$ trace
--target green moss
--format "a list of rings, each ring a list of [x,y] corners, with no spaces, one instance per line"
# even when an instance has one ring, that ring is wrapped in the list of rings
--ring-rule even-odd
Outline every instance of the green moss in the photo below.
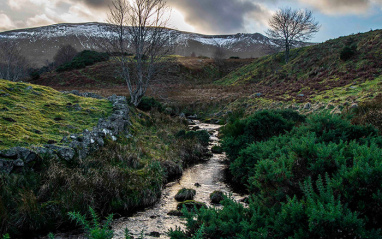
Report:
[[[75,133],[79,133],[86,129],[90,129],[97,124],[99,118],[108,116],[112,111],[112,106],[109,101],[90,98],[81,97],[70,94],[64,94],[47,87],[24,83],[16,83],[4,80],[0,80],[0,142],[1,140],[0,150],[16,146],[22,146],[41,145],[45,144],[50,140],[58,142],[65,136]]]

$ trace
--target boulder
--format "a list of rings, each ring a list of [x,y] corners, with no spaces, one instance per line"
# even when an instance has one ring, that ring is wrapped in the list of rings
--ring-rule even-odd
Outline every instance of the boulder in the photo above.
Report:
[[[223,153],[223,149],[219,146],[216,145],[211,148],[211,152],[215,154],[222,154]]]
[[[189,200],[193,200],[194,196],[196,195],[196,191],[193,189],[188,189],[184,188],[180,190],[179,190],[177,194],[175,196],[175,200],[181,202]]]
[[[221,191],[214,191],[214,192],[210,194],[210,197],[211,203],[216,204],[220,204],[222,200],[223,202],[224,198],[224,193]]]
[[[184,113],[180,113],[179,118],[184,119],[186,119],[186,117]]]
[[[13,161],[13,165],[16,167],[24,167],[24,163],[23,160],[19,159]]]
[[[12,169],[13,171],[14,165],[13,160],[1,159],[0,157],[0,172],[2,172],[7,174],[11,173]]]
[[[312,107],[311,103],[306,103],[303,108],[304,109],[308,110],[309,109]]]
[[[161,234],[159,232],[153,231],[154,232],[150,232],[148,235],[152,237],[155,237],[159,238]]]
[[[50,149],[60,158],[66,161],[69,161],[73,159],[75,155],[75,152],[73,148],[69,147],[60,146],[52,145],[45,145],[46,148]]]
[[[172,210],[166,214],[170,216],[175,216],[180,217],[185,215],[180,211],[178,210]]]
[[[0,151],[0,157],[6,158],[9,159],[16,159],[18,158],[18,154],[17,147],[12,148],[7,150]]]

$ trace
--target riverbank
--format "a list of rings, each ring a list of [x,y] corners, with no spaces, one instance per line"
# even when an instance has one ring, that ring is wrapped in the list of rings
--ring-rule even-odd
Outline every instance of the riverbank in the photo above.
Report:
[[[227,166],[224,162],[225,160],[225,154],[212,154],[212,157],[207,161],[203,163],[197,164],[185,170],[181,178],[173,182],[166,184],[162,192],[161,199],[152,207],[146,210],[139,212],[131,217],[121,218],[115,221],[112,226],[114,232],[114,239],[124,238],[124,229],[128,228],[131,233],[134,237],[139,237],[143,231],[145,239],[156,238],[169,238],[166,233],[171,229],[179,228],[184,228],[185,219],[177,216],[167,215],[171,211],[176,210],[178,202],[174,198],[178,191],[183,188],[194,189],[196,193],[194,200],[205,203],[208,207],[216,207],[220,208],[222,206],[210,203],[210,194],[215,191],[222,191],[227,195],[231,194],[233,199],[239,201],[244,198],[232,190],[228,185],[224,183],[224,171]],[[207,130],[211,135],[210,140],[209,151],[214,146],[219,144],[218,133],[218,129],[222,126],[218,125],[201,123],[196,120],[196,125],[191,127],[196,127],[200,130]]]
[[[70,231],[79,227],[69,220],[68,213],[74,211],[87,215],[89,206],[93,208],[103,217],[111,213],[118,215],[128,215],[140,208],[153,205],[160,197],[163,184],[171,178],[175,178],[181,174],[185,166],[198,160],[205,154],[205,148],[196,136],[182,137],[178,136],[179,132],[187,132],[187,122],[180,118],[160,113],[155,110],[145,112],[130,108],[130,115],[131,124],[128,135],[123,134],[113,138],[109,137],[105,138],[105,145],[100,150],[81,160],[76,158],[66,161],[55,158],[45,158],[32,170],[25,169],[9,174],[1,173],[0,211],[1,225],[0,234],[10,233],[11,238],[35,238],[50,232],[57,234],[61,231]]]

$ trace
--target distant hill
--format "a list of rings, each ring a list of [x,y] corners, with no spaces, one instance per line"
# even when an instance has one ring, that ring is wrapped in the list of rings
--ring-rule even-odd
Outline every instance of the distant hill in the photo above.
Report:
[[[111,36],[107,29],[108,24],[102,23],[82,23],[80,24],[59,24],[35,28],[23,29],[4,32],[0,33],[0,42],[9,39],[15,40],[19,42],[22,49],[23,55],[38,67],[42,66],[51,61],[61,45],[66,44],[70,44],[78,50],[91,49],[95,47],[92,38],[101,38],[104,36]],[[174,43],[175,50],[174,54],[185,56],[192,56],[190,55],[212,57],[219,46],[224,50],[224,54],[226,58],[233,56],[243,58],[257,58],[272,53],[270,40],[266,37],[259,33],[249,34],[223,35],[205,35],[174,30],[168,30],[171,32],[175,32],[178,36]]]
[[[257,96],[266,99],[270,99],[278,101],[302,102],[313,101],[332,101],[336,102],[345,101],[360,101],[374,97],[379,94],[382,87],[382,30],[369,31],[370,32],[343,37],[331,40],[321,44],[295,49],[291,53],[291,60],[285,65],[283,53],[263,57],[255,60],[250,64],[239,69],[231,73],[215,83],[221,85],[251,85],[256,91],[253,97]]]

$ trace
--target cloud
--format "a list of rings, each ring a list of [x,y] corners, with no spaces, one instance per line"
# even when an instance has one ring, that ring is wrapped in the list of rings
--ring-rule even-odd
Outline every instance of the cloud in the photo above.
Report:
[[[94,8],[106,8],[111,4],[112,0],[81,0],[88,6]]]
[[[168,0],[169,5],[175,8],[183,14],[186,22],[194,27],[198,32],[223,34],[224,33],[235,33],[239,31],[243,31],[245,28],[245,22],[248,17],[261,21],[264,17],[269,15],[267,10],[259,3],[249,0]]]
[[[45,14],[39,14],[41,15],[37,15],[31,18],[27,19],[26,24],[29,27],[39,26],[50,25],[55,23],[55,20],[50,18]]]
[[[298,0],[301,2],[311,6],[317,9],[325,14],[332,15],[358,15],[367,13],[370,9],[373,4],[374,3],[378,4],[382,4],[382,0],[313,0],[315,1],[309,0]]]
[[[13,22],[6,14],[2,13],[0,13],[0,23],[1,21],[0,27],[0,31],[9,30],[14,29],[15,28],[15,24]]]

